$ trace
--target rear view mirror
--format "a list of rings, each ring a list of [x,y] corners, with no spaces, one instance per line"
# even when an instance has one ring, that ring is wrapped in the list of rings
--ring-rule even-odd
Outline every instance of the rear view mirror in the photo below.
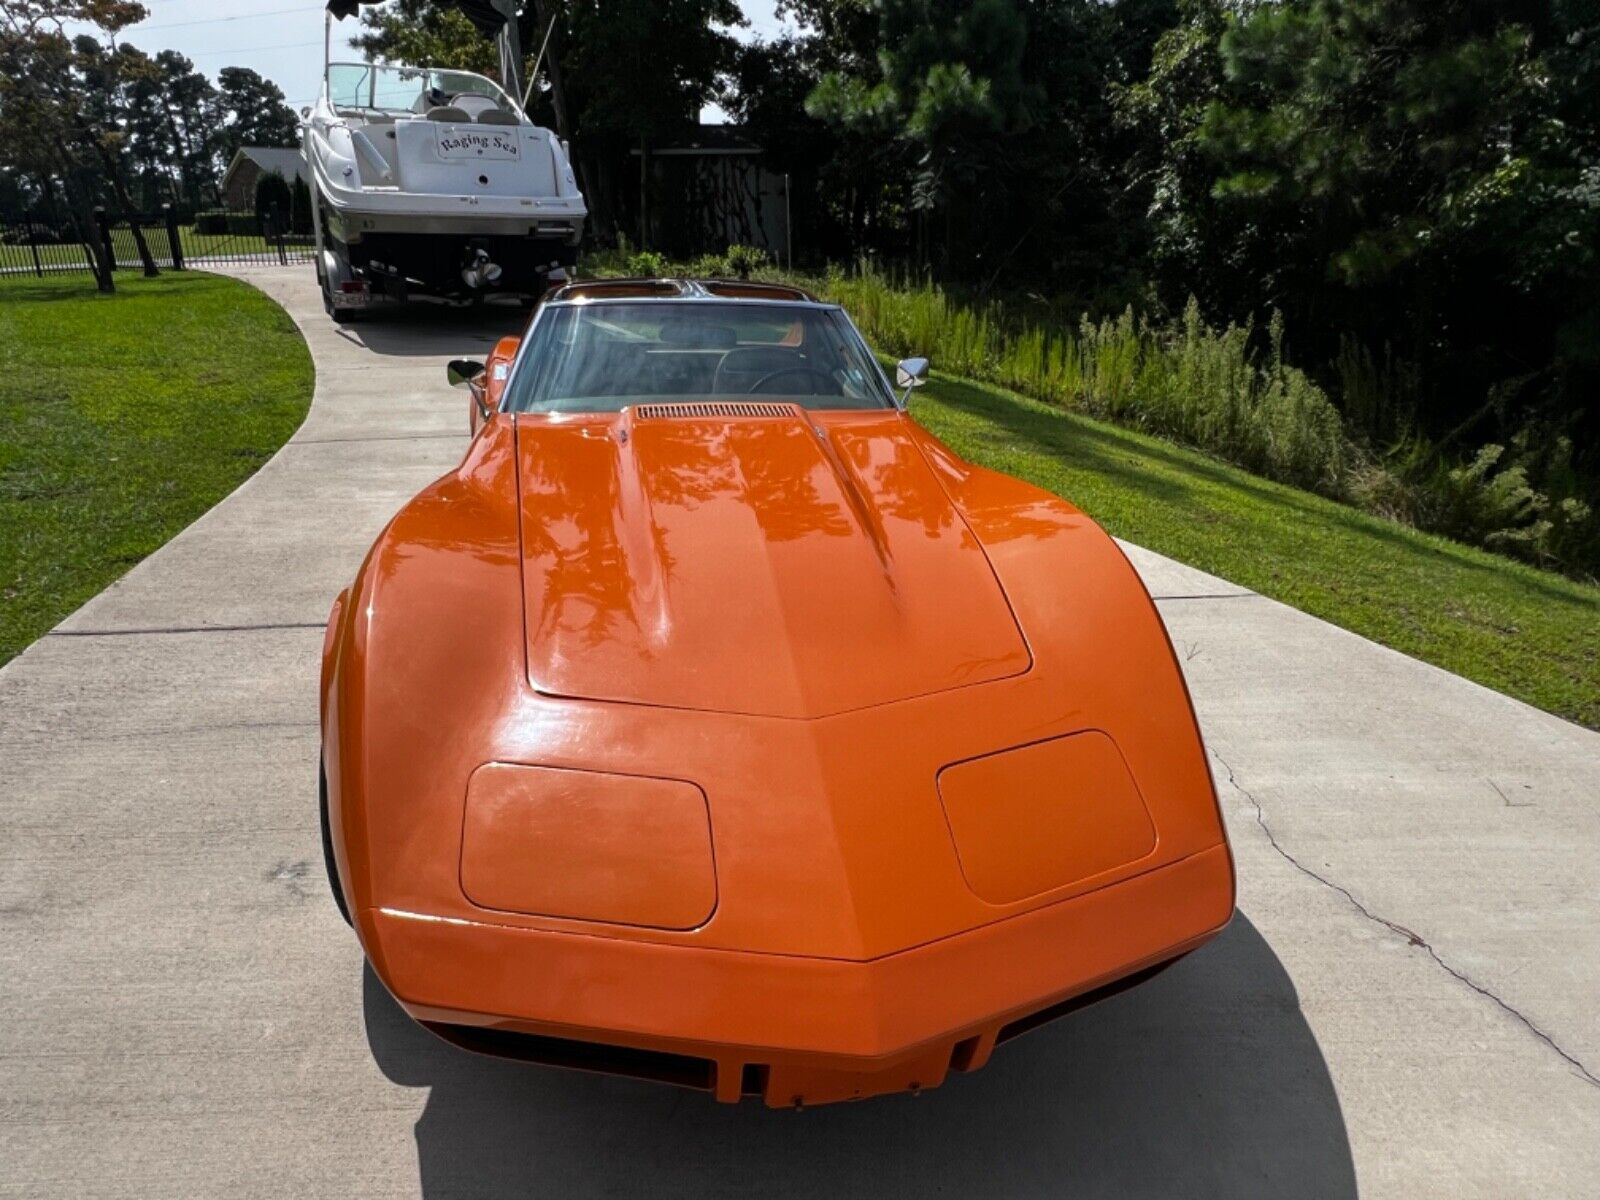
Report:
[[[926,381],[929,368],[929,360],[923,356],[901,360],[896,367],[896,384],[898,388],[907,389],[922,386]]]
[[[908,403],[910,391],[926,383],[929,367],[929,360],[925,357],[915,357],[902,360],[896,366],[896,386],[903,391],[900,401],[902,408]]]
[[[458,387],[470,384],[480,379],[485,371],[484,363],[474,360],[459,359],[450,361],[447,365],[447,379],[451,387]]]

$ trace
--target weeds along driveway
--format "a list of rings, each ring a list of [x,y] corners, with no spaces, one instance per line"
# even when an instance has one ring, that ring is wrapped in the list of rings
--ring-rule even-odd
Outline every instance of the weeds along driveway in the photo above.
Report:
[[[280,300],[305,330],[318,370],[312,413],[284,450],[218,507],[0,671],[0,1164],[0,1196],[366,1196],[815,1194],[1469,1196],[1591,1194],[1600,1166],[1600,894],[1600,737],[1168,560],[1132,550],[1160,603],[1197,699],[1240,869],[1240,916],[1224,936],[1148,986],[1006,1047],[985,1070],[928,1094],[797,1113],[728,1107],[664,1087],[494,1063],[444,1047],[409,1024],[369,975],[322,882],[315,799],[317,661],[326,609],[383,523],[406,498],[457,461],[466,444],[466,400],[443,385],[446,358],[482,355],[516,317],[424,310],[339,330],[323,315],[308,267],[239,272]]]

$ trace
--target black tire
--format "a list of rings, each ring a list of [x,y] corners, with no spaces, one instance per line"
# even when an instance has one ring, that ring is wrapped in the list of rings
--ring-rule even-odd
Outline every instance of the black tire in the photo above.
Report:
[[[325,766],[319,753],[319,802],[321,835],[327,876],[330,889],[340,915],[346,924],[354,927],[339,877],[332,843],[327,794],[327,783]]]
[[[321,290],[325,310],[335,323],[341,325],[349,325],[356,321],[358,314],[357,310],[337,308],[334,304],[331,277],[324,271],[322,263],[322,252],[330,247],[330,239],[325,231],[319,237],[316,268]],[[330,249],[335,257],[339,257],[337,249]]]

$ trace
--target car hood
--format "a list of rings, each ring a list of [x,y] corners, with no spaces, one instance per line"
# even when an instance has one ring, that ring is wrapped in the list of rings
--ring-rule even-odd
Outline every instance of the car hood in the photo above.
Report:
[[[584,418],[519,417],[517,435],[528,670],[535,689],[557,696],[791,718],[813,718],[1002,678],[1029,669],[1029,650],[985,553],[930,470],[907,418],[899,413],[808,413],[786,404],[655,406]]]

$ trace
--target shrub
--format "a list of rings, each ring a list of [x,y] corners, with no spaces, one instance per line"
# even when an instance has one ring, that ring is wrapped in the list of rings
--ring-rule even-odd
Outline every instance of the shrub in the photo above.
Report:
[[[770,258],[764,250],[746,245],[735,244],[729,246],[723,258],[730,273],[746,280],[753,274],[767,269],[771,264]]]
[[[313,233],[312,200],[309,188],[305,180],[297,175],[291,187],[291,231],[296,234],[308,234]]]
[[[1468,463],[1437,469],[1426,486],[1421,524],[1461,540],[1474,542],[1545,565],[1559,565],[1573,571],[1594,564],[1600,537],[1592,507],[1577,495],[1555,497],[1534,485],[1530,478],[1528,462],[1533,456],[1526,432],[1514,440],[1515,455],[1508,458],[1505,445],[1492,444],[1482,447]],[[1548,455],[1555,467],[1546,466],[1546,477],[1560,479],[1560,466],[1571,458],[1570,440],[1558,437]]]
[[[223,235],[250,236],[258,235],[261,231],[258,219],[254,213],[218,209],[201,211],[195,215],[194,229],[198,234],[217,236]]]
[[[276,214],[279,220],[286,222],[290,216],[293,204],[292,194],[287,180],[280,172],[264,172],[258,179],[254,194],[254,210],[257,218],[265,221],[269,214]]]
[[[706,279],[725,278],[735,273],[725,255],[713,255],[709,254],[697,257],[689,261],[686,267],[686,272],[690,277]]]
[[[645,250],[631,253],[626,256],[624,270],[625,275],[653,278],[668,275],[668,262],[660,253]]]

